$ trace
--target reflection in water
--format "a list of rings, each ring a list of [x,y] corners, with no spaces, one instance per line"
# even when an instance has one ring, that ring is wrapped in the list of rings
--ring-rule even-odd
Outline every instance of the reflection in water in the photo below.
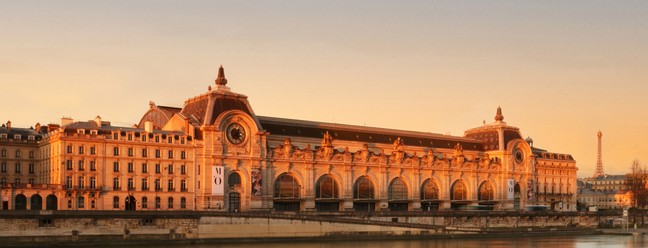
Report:
[[[497,238],[443,239],[392,241],[347,241],[325,242],[281,242],[259,243],[236,243],[220,244],[216,243],[210,244],[188,245],[174,245],[146,246],[164,248],[169,247],[192,248],[234,248],[253,247],[276,248],[343,248],[347,247],[360,248],[479,248],[483,247],[494,248],[505,248],[509,247],[524,248],[620,248],[631,248],[648,247],[648,237],[640,236],[591,235],[590,235],[580,236],[515,237]]]

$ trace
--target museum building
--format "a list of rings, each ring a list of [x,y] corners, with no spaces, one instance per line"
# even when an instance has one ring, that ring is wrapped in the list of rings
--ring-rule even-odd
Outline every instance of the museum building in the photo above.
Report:
[[[420,132],[260,116],[255,114],[246,96],[230,90],[221,66],[214,87],[209,86],[206,93],[187,99],[181,108],[161,106],[151,102],[148,110],[135,127],[116,127],[98,117],[94,120],[79,123],[65,118],[59,126],[38,127],[39,179],[34,185],[3,184],[2,195],[7,204],[3,209],[31,209],[125,210],[290,211],[426,211],[460,209],[516,210],[531,206],[542,205],[557,211],[576,211],[576,162],[571,155],[554,153],[534,147],[531,138],[523,139],[519,129],[505,123],[499,107],[493,123],[467,130],[463,137]],[[32,206],[23,202],[36,196],[56,200],[50,204]],[[4,129],[0,129],[0,149],[13,150],[12,143],[2,143]]]

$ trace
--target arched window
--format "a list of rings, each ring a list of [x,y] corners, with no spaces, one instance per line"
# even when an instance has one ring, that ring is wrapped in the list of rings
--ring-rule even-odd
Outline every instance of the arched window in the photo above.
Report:
[[[374,194],[375,190],[373,182],[370,180],[365,176],[363,176],[358,179],[355,184],[354,191],[354,199],[374,199]]]
[[[148,198],[144,196],[143,198],[142,196],[142,201],[141,203],[142,209],[146,209],[148,206],[147,207],[148,203]]]
[[[487,182],[483,182],[479,189],[479,199],[477,200],[484,201],[492,201],[494,198],[494,191],[493,187],[491,183],[486,181]]]
[[[161,199],[160,197],[156,197],[155,200],[155,208],[157,209],[161,208]]]
[[[300,198],[300,190],[301,186],[299,184],[293,176],[289,174],[283,174],[278,177],[276,181],[275,180],[274,196],[278,198]]]
[[[77,208],[81,209],[85,208],[85,198],[83,196],[79,196],[78,199],[77,204]]]
[[[180,201],[180,208],[182,209],[186,209],[186,198],[184,197],[182,197]]]
[[[239,174],[235,172],[234,172],[230,174],[228,178],[228,186],[232,187],[237,186],[239,186],[241,183],[241,178]]]
[[[173,208],[174,201],[173,197],[169,197],[168,200],[168,208],[171,209]]]
[[[427,179],[421,189],[421,200],[438,200],[439,198],[439,188],[438,188],[436,183],[431,180]]]
[[[316,189],[316,198],[339,198],[339,187],[337,183],[333,178],[333,177],[329,175],[325,175],[320,178],[320,179],[317,184]]]
[[[462,181],[456,181],[453,186],[452,188],[451,195],[451,200],[466,200],[467,198],[467,189],[465,185]]]
[[[389,190],[389,200],[407,200],[408,198],[408,189],[404,181],[400,178],[395,178],[390,185]]]

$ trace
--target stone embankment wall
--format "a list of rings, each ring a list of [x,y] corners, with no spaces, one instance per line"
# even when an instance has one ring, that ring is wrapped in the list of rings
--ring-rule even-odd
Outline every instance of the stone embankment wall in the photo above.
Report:
[[[32,244],[40,242],[70,244],[74,243],[117,242],[121,243],[150,241],[161,242],[173,241],[184,242],[192,242],[215,239],[259,239],[316,238],[333,239],[337,237],[372,236],[391,237],[425,235],[443,235],[465,233],[485,233],[499,228],[506,229],[518,228],[525,231],[562,228],[589,228],[597,226],[602,216],[579,214],[528,215],[518,214],[506,214],[502,215],[490,214],[440,214],[434,215],[419,213],[402,215],[390,214],[359,215],[347,214],[338,215],[298,214],[283,215],[279,214],[259,213],[166,212],[73,212],[58,211],[54,212],[0,212],[0,246]]]

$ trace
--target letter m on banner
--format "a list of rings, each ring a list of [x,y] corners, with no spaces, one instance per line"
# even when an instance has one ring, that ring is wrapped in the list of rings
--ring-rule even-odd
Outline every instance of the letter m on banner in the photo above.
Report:
[[[224,194],[224,167],[222,166],[213,166],[212,173],[212,195],[221,196],[225,195]]]

